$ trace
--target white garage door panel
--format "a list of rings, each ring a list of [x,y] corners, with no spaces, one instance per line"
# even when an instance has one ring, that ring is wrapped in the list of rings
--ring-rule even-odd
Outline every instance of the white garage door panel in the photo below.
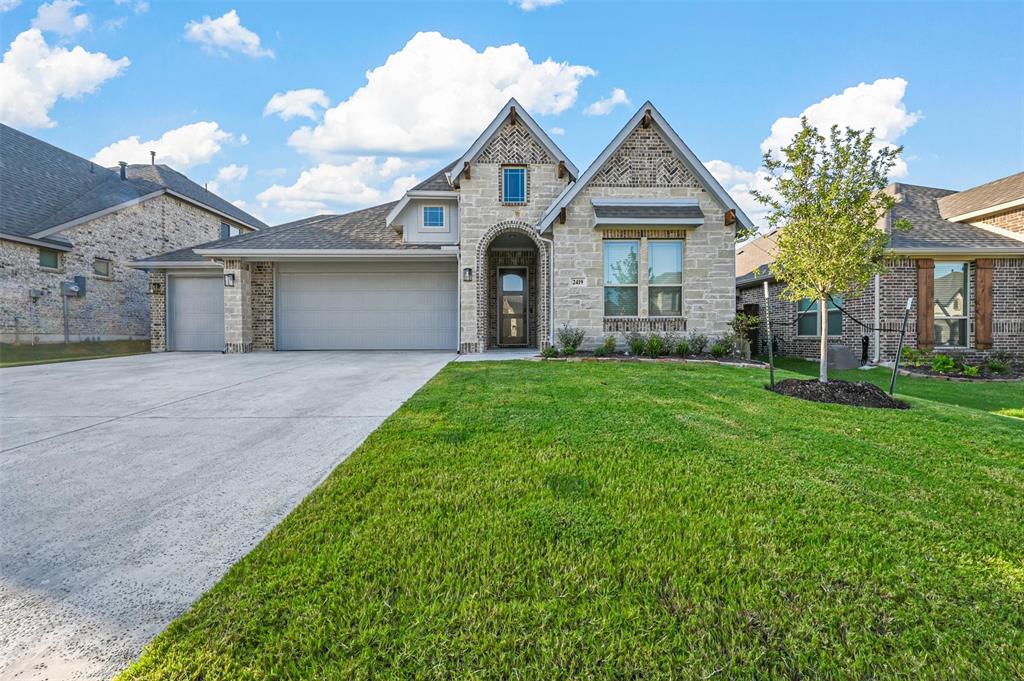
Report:
[[[171,276],[169,280],[169,296],[170,300],[168,315],[170,349],[177,351],[221,351],[224,346],[224,318],[223,283],[221,277]]]
[[[283,350],[366,349],[455,349],[457,342],[457,273],[453,263],[421,263],[402,265],[365,263],[349,265],[339,265],[320,271],[290,271],[282,267],[279,280],[277,309],[278,345]]]

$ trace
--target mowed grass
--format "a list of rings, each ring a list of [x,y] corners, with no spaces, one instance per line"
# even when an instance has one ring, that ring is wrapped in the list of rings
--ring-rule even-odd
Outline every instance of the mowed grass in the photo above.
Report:
[[[150,342],[146,340],[134,341],[101,341],[79,342],[66,344],[58,343],[36,344],[38,345],[0,343],[0,367],[94,359],[146,353],[150,351]]]
[[[896,393],[986,411],[996,411],[1003,409],[1024,409],[1024,381],[979,381],[975,382],[953,381],[938,377],[913,377],[901,375],[897,377]],[[891,369],[878,367],[868,370],[831,371],[829,377],[849,381],[867,381],[878,385],[888,392],[891,379]],[[776,358],[776,367],[799,373],[808,378],[818,378],[818,362],[789,357]]]
[[[911,411],[861,409],[795,400],[766,391],[767,371],[677,364],[504,362],[451,364],[401,408],[223,580],[153,642],[123,679],[345,679],[937,678],[1020,678],[1024,673],[1024,422],[911,397]]]

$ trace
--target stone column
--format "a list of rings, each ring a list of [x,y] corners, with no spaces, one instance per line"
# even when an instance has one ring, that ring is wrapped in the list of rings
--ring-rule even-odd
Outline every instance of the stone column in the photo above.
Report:
[[[244,353],[253,351],[253,337],[251,291],[251,273],[249,264],[238,260],[224,260],[224,276],[234,274],[234,285],[224,287],[224,315],[226,351],[230,353]]]
[[[151,352],[166,352],[166,312],[167,278],[165,270],[150,270],[149,275],[150,331]]]

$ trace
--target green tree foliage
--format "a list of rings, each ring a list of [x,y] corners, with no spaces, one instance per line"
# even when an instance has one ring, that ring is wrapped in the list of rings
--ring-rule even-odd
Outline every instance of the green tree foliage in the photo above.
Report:
[[[785,284],[782,295],[789,300],[807,298],[818,301],[821,357],[819,380],[827,383],[827,323],[822,324],[830,295],[854,296],[868,285],[874,275],[885,272],[884,250],[890,240],[887,232],[879,227],[879,221],[897,202],[892,194],[882,191],[888,185],[888,175],[902,151],[902,147],[882,146],[874,149],[875,132],[832,126],[828,139],[802,117],[800,130],[789,145],[783,148],[779,158],[767,152],[762,161],[770,176],[771,192],[753,191],[755,198],[770,209],[767,219],[771,227],[780,228],[777,257],[770,267],[773,275]],[[900,219],[894,228],[909,229],[909,223]]]

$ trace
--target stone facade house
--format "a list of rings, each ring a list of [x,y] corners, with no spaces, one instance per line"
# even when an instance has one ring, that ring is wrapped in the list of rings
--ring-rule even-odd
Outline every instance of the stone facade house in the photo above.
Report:
[[[886,273],[875,278],[868,290],[843,297],[826,313],[833,344],[847,346],[859,356],[866,342],[868,362],[892,362],[896,355],[907,300],[913,298],[905,342],[906,346],[953,355],[973,363],[1003,351],[1024,360],[1024,172],[961,192],[904,184],[892,184],[886,189],[898,198],[893,210],[880,221],[879,228],[891,233]],[[817,359],[820,318],[815,301],[788,302],[780,297],[783,286],[770,274],[769,265],[774,260],[778,232],[770,232],[736,248],[737,308],[761,315],[758,346],[766,351],[763,282],[768,281],[773,335],[779,353]],[[908,231],[892,230],[893,223],[903,217],[912,223]]]
[[[147,339],[150,332],[150,305],[147,276],[127,263],[183,246],[266,227],[262,222],[165,165],[123,165],[117,169],[105,168],[4,125],[0,125],[0,343],[47,343],[69,341]]]
[[[399,201],[340,215],[317,216],[258,232],[173,251],[134,264],[151,272],[153,350],[444,349],[472,353],[494,348],[540,348],[555,342],[555,329],[566,323],[585,332],[584,347],[594,347],[610,334],[622,339],[630,331],[702,332],[712,337],[726,334],[735,310],[734,241],[737,225],[750,225],[745,215],[650,102],[642,105],[591,166],[582,173],[515,100],[510,100],[462,156],[404,194]]]

